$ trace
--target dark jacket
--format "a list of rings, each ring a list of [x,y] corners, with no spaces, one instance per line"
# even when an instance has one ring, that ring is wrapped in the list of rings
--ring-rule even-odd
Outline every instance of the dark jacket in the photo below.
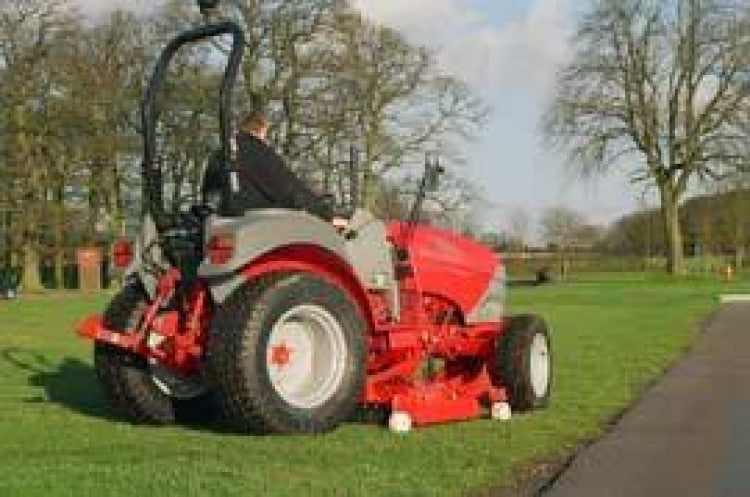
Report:
[[[242,211],[267,208],[281,208],[303,210],[329,221],[333,216],[332,208],[324,201],[310,190],[284,163],[280,156],[262,141],[250,134],[240,133],[237,136],[237,158],[240,192],[234,196],[235,208]],[[222,165],[220,156],[213,156],[209,163],[204,182],[204,198],[215,195],[218,190],[222,192],[222,210],[226,210],[226,201],[229,197],[229,179]]]

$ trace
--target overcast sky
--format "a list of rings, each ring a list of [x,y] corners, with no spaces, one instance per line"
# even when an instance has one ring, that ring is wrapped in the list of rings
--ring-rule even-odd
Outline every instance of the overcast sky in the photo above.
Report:
[[[551,97],[556,72],[570,55],[568,39],[575,22],[574,8],[580,1],[566,0],[354,0],[373,19],[398,28],[415,41],[438,48],[444,69],[465,79],[486,98],[493,111],[488,129],[471,153],[467,173],[486,188],[488,198],[496,206],[486,220],[488,224],[505,229],[513,211],[521,208],[536,217],[546,206],[563,205],[579,210],[594,222],[606,223],[636,207],[641,194],[620,176],[584,182],[565,169],[563,159],[543,149],[539,127],[540,119]]]
[[[556,71],[569,55],[568,36],[574,26],[576,0],[352,0],[364,13],[374,20],[399,29],[410,39],[437,49],[443,69],[464,79],[486,99],[493,112],[486,131],[479,141],[471,144],[470,157],[465,173],[485,188],[488,200],[495,206],[485,222],[496,229],[506,229],[512,212],[521,208],[534,216],[550,205],[564,205],[579,210],[594,222],[608,222],[636,207],[640,193],[620,175],[584,183],[563,168],[563,159],[544,150],[539,132],[540,117],[549,101]],[[113,6],[136,7],[154,3],[146,0],[76,0],[88,13],[99,13]]]

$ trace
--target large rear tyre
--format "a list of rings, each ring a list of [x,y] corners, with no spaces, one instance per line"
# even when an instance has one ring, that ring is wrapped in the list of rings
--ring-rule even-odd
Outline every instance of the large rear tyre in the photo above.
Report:
[[[552,352],[549,330],[543,318],[533,315],[508,316],[508,328],[498,341],[496,349],[496,373],[500,381],[508,390],[510,404],[513,410],[525,411],[547,407],[550,398],[552,383]]]
[[[187,378],[179,377],[141,357],[107,344],[96,343],[94,353],[94,362],[96,371],[113,406],[129,420],[136,423],[162,425],[181,420],[205,419],[211,415],[212,407],[206,386],[200,378]],[[104,323],[107,328],[124,333],[136,329],[142,319],[148,304],[144,293],[139,284],[133,282],[128,284],[113,298],[104,314]]]
[[[247,283],[231,295],[215,316],[208,344],[207,365],[225,416],[232,427],[241,431],[260,433],[311,434],[329,431],[350,418],[362,389],[365,376],[365,325],[356,306],[345,292],[321,279],[307,274],[296,273],[271,276]]]

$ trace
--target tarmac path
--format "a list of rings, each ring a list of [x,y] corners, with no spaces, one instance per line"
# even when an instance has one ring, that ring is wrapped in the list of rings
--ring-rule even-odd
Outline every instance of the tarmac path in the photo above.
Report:
[[[617,423],[612,432],[582,451],[542,495],[550,497],[750,497],[750,305],[734,304],[723,307],[711,318],[691,355],[676,365]]]

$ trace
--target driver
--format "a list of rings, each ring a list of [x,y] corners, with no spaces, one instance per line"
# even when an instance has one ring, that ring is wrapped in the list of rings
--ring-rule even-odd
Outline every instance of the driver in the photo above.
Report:
[[[285,165],[283,160],[267,143],[269,124],[264,114],[258,111],[249,113],[242,121],[234,143],[240,168],[238,172],[239,190],[235,197],[236,201],[244,211],[255,209],[280,208],[304,210],[327,221],[332,221],[334,217],[333,207],[314,193]],[[207,198],[219,191],[227,191],[229,184],[219,157],[213,157],[208,167],[204,184],[204,194]]]

